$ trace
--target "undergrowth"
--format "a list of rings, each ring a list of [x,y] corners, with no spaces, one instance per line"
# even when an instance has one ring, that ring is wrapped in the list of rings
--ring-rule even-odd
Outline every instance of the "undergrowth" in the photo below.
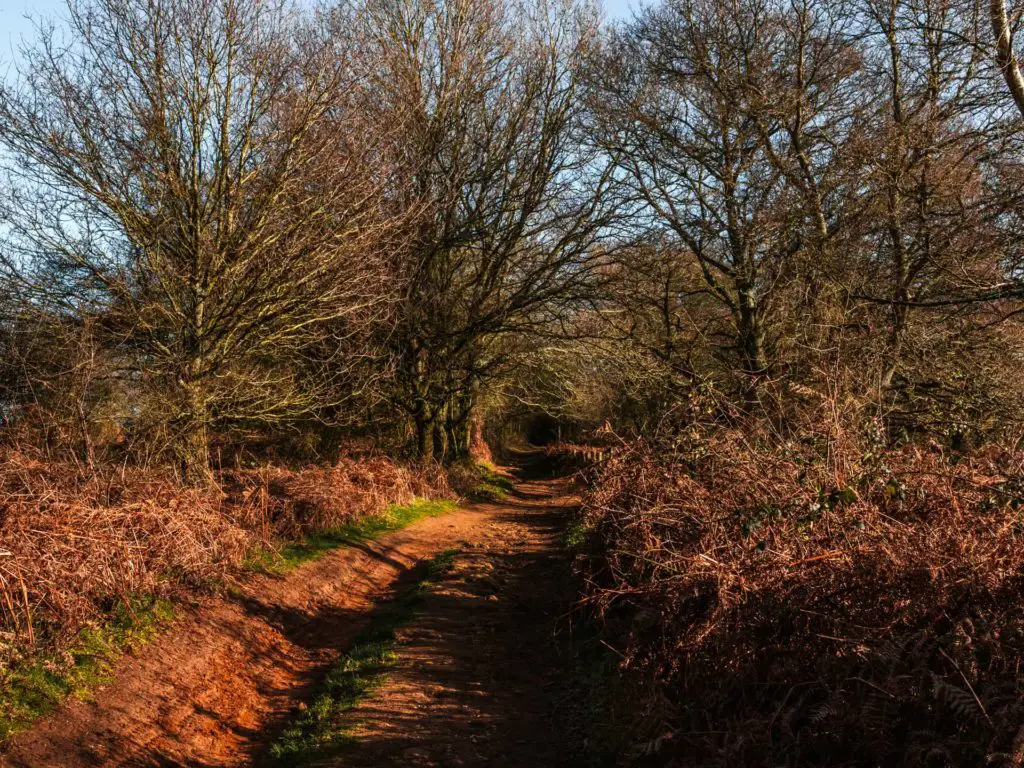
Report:
[[[831,420],[817,414],[783,432],[765,423],[695,424],[661,439],[626,443],[597,471],[594,486],[584,499],[584,518],[568,537],[581,547],[594,537],[597,547],[576,560],[585,584],[584,603],[596,612],[606,642],[618,649],[621,666],[646,696],[626,722],[635,749],[656,765],[715,767],[834,765],[838,766],[1024,766],[1024,623],[1017,605],[1024,576],[1024,451],[993,446],[967,453],[932,444],[891,443],[875,428],[837,410]]]
[[[341,457],[333,466],[225,470],[210,487],[184,487],[165,472],[128,467],[116,471],[106,466],[89,475],[75,467],[9,450],[0,453],[0,499],[3,503],[0,537],[4,544],[0,559],[0,743],[72,694],[81,698],[109,675],[111,664],[122,648],[134,647],[153,636],[174,599],[194,591],[214,588],[237,569],[284,573],[335,548],[364,541],[449,509],[450,503],[422,498],[450,494],[444,474],[435,467],[404,466],[379,455]],[[125,603],[122,595],[149,595]]]
[[[597,544],[595,532],[585,521],[577,519],[569,522],[563,534],[563,545],[570,555],[578,557],[588,554]]]
[[[506,500],[514,485],[511,479],[497,470],[495,466],[488,462],[482,461],[471,461],[455,465],[449,470],[449,474],[452,486],[461,495],[474,502],[487,502],[496,503]]]
[[[117,603],[107,622],[81,629],[72,645],[59,656],[55,654],[32,657],[11,664],[3,673],[0,700],[0,741],[4,741],[29,726],[36,719],[49,713],[71,695],[88,701],[95,686],[110,682],[114,663],[119,656],[150,641],[174,615],[173,605],[168,600],[150,596],[141,596]]]
[[[411,503],[403,505],[392,505],[381,513],[364,517],[329,530],[308,534],[300,540],[286,543],[278,549],[264,547],[253,551],[244,562],[245,568],[252,571],[281,574],[289,571],[304,563],[315,560],[334,549],[370,540],[386,533],[401,529],[423,519],[448,512],[454,507],[454,503],[446,500],[417,499]]]
[[[405,596],[384,606],[372,616],[370,625],[359,634],[350,649],[329,670],[312,702],[279,737],[271,747],[269,764],[280,766],[305,766],[320,760],[344,747],[353,737],[343,716],[386,682],[387,671],[397,662],[397,631],[413,618],[417,605],[431,585],[444,578],[453,566],[458,550],[445,550],[426,563],[423,579]]]
[[[570,664],[569,684],[564,703],[568,718],[566,727],[572,741],[580,747],[568,768],[612,768],[618,764],[618,756],[629,747],[622,725],[625,718],[622,714],[631,698],[627,679],[619,674],[619,659],[602,640],[599,623],[591,610],[581,607],[575,614],[568,645]],[[578,565],[597,555],[601,544],[596,532],[584,519],[577,518],[569,521],[562,535],[562,547]],[[577,567],[577,573],[586,571],[586,567]]]
[[[625,718],[621,711],[630,699],[626,681],[618,672],[619,658],[601,642],[600,632],[590,616],[581,615],[574,624],[569,649],[571,661],[568,684],[563,705],[566,712],[566,732],[573,743],[579,745],[579,749],[568,764],[567,768],[612,768],[619,764],[618,757],[628,746],[624,733],[618,726]]]

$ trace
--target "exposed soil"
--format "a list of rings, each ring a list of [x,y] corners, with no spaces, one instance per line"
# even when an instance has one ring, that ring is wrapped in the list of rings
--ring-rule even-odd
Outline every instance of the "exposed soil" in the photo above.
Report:
[[[324,765],[364,768],[383,766],[485,766],[502,767],[567,766],[578,751],[565,732],[563,661],[554,635],[567,608],[570,583],[567,565],[558,543],[565,524],[562,513],[571,509],[572,499],[560,495],[551,482],[521,482],[509,504],[494,509],[473,532],[455,561],[453,572],[426,597],[414,620],[399,635],[399,660],[382,689],[350,713],[356,740],[334,761]]]
[[[470,505],[365,544],[338,550],[283,577],[258,577],[247,582],[233,597],[205,599],[155,642],[119,663],[113,683],[96,692],[93,702],[73,701],[14,740],[0,763],[11,768],[51,766],[243,766],[259,762],[271,741],[312,691],[326,669],[366,623],[374,606],[395,596],[415,579],[415,565],[446,549],[460,549],[453,574],[429,596],[401,636],[400,660],[385,686],[352,713],[360,738],[330,765],[559,766],[564,743],[557,727],[557,657],[553,635],[554,621],[567,605],[566,566],[557,546],[563,513],[573,502],[561,480],[530,480],[520,483],[507,503]]]

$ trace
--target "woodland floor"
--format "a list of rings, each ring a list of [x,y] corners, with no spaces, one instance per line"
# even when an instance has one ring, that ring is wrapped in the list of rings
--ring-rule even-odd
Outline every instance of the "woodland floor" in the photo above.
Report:
[[[566,481],[532,478],[525,473],[505,502],[467,505],[367,543],[336,550],[281,577],[258,575],[228,596],[201,600],[154,642],[120,661],[112,683],[97,691],[92,701],[75,700],[15,739],[0,761],[11,768],[51,766],[260,766],[269,763],[269,746],[313,697],[326,672],[371,620],[376,608],[402,595],[422,578],[423,563],[439,553],[456,549],[453,566],[418,600],[413,616],[398,632],[397,657],[382,685],[344,716],[351,739],[318,766],[560,766],[572,763],[578,747],[568,735],[567,667],[563,636],[572,592],[567,560],[561,545],[567,514],[575,503]]]

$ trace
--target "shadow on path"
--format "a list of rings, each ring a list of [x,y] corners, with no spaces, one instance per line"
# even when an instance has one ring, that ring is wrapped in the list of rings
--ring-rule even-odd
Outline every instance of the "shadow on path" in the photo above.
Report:
[[[502,768],[569,765],[578,751],[566,736],[568,713],[563,711],[566,662],[557,630],[569,607],[573,592],[569,565],[560,545],[567,515],[575,507],[563,481],[537,481],[543,467],[527,467],[508,501],[493,505],[491,520],[461,551],[452,574],[425,599],[412,623],[401,634],[400,660],[385,686],[348,717],[357,739],[326,765],[365,768],[381,766],[492,766]]]
[[[453,574],[428,596],[402,638],[401,660],[388,685],[356,712],[361,739],[343,756],[339,765],[561,766],[565,748],[559,725],[559,655],[553,632],[570,596],[569,567],[559,547],[566,515],[574,506],[564,481],[538,480],[545,472],[542,455],[524,455],[518,483],[506,502],[478,505],[424,521],[376,541],[333,552],[283,578],[259,577],[234,596],[206,601],[158,640],[119,662],[115,681],[89,702],[73,701],[17,738],[0,764],[12,768],[119,766],[127,768],[233,768],[260,762],[273,740],[291,720],[297,703],[310,700],[324,674],[372,617],[374,608],[414,585],[420,579],[417,565],[446,548],[460,548]]]

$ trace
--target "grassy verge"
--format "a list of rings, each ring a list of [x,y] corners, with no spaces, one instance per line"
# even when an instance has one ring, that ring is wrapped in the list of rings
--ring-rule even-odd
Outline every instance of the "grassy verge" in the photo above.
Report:
[[[567,730],[572,742],[581,746],[566,768],[612,768],[618,764],[618,757],[631,747],[628,740],[631,694],[619,668],[619,658],[601,642],[600,630],[593,617],[583,610],[574,618],[573,629],[568,641],[569,681],[565,705]],[[600,545],[596,532],[582,519],[578,517],[569,522],[562,536],[562,544],[569,556],[577,560],[593,557]]]
[[[470,499],[474,501],[499,502],[506,500],[513,487],[512,480],[496,471],[494,467],[485,463],[476,463],[473,468],[477,476],[474,487],[469,494]]]
[[[563,535],[563,545],[570,556],[574,557],[591,555],[596,545],[593,530],[582,520],[577,519],[570,521]]]
[[[617,657],[600,642],[599,631],[589,618],[581,616],[574,630],[570,646],[570,674],[566,693],[565,710],[567,735],[579,748],[565,768],[612,768],[619,764],[619,757],[629,749],[628,730],[630,693],[620,675]]]
[[[337,548],[371,540],[383,534],[403,528],[420,520],[447,512],[454,508],[454,503],[446,500],[419,499],[407,505],[392,505],[383,513],[366,517],[331,530],[308,535],[299,541],[287,543],[277,551],[264,549],[252,553],[244,564],[247,570],[278,574],[287,573],[302,564],[316,559]]]
[[[52,711],[70,695],[88,700],[92,688],[111,681],[114,661],[123,653],[150,641],[173,616],[173,606],[169,601],[151,596],[133,598],[116,606],[109,621],[101,626],[84,628],[69,651],[61,656],[40,656],[12,666],[0,676],[0,742],[29,727],[34,720]]]
[[[118,604],[101,624],[83,629],[70,649],[60,654],[38,654],[0,669],[0,744],[29,727],[37,719],[51,712],[71,695],[87,701],[96,686],[111,682],[114,664],[118,656],[153,640],[175,612],[171,601],[143,595]],[[280,551],[259,551],[250,555],[244,565],[248,570],[283,574],[306,562],[317,559],[332,549],[369,540],[388,532],[400,529],[422,519],[448,511],[455,505],[447,501],[418,500],[408,505],[390,507],[382,514],[371,516],[327,532],[311,535],[300,541],[285,544]],[[364,666],[371,664],[372,648],[367,647],[367,658],[360,661]]]
[[[300,714],[271,747],[269,764],[280,766],[305,766],[321,760],[340,749],[353,738],[341,717],[386,682],[387,671],[397,663],[396,631],[413,617],[417,604],[431,584],[441,580],[452,568],[457,550],[446,550],[427,563],[424,577],[408,595],[385,606],[374,615],[369,626],[358,635],[351,648],[328,672],[311,704]]]

